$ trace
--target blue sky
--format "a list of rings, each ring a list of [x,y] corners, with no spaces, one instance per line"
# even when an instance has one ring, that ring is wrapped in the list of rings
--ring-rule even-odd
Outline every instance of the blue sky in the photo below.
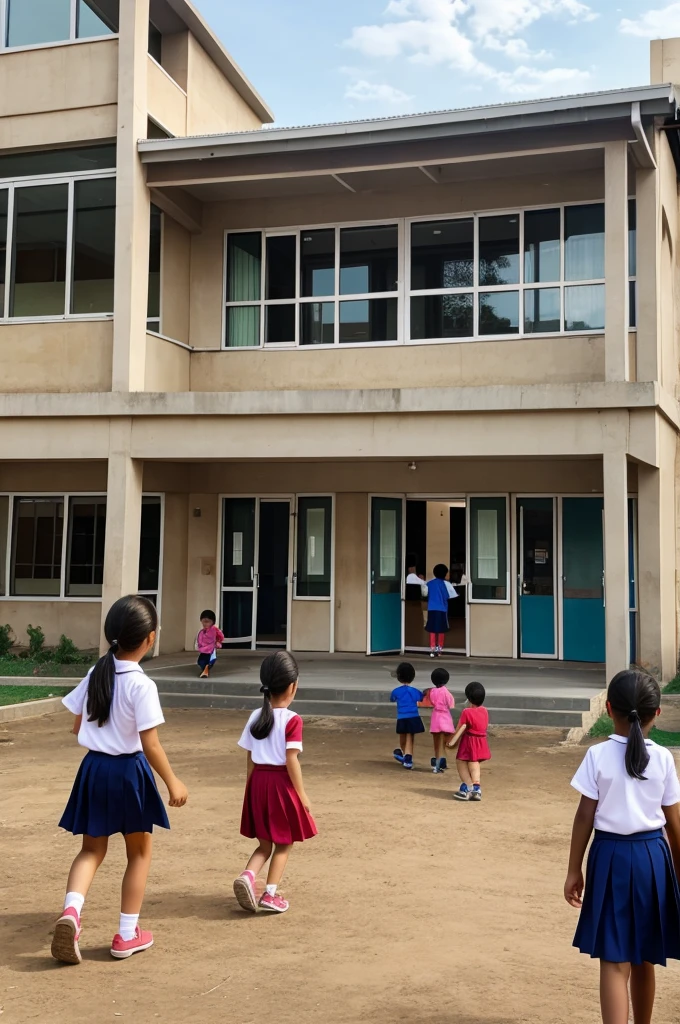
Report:
[[[680,3],[657,0],[342,0],[193,0],[271,108],[281,126],[432,110],[643,84],[649,80],[649,38],[680,35]]]

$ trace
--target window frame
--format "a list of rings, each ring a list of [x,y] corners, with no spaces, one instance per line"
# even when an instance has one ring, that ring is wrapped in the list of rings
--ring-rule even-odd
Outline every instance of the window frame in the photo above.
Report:
[[[467,598],[468,604],[496,605],[510,605],[512,601],[512,590],[511,586],[512,568],[511,527],[511,496],[509,492],[479,492],[466,495],[466,548],[468,555],[469,563],[466,568],[467,586]],[[473,591],[474,585],[472,575],[472,517],[473,509],[472,502],[477,499],[505,499],[505,540],[506,548],[505,552],[506,562],[506,599],[491,598],[473,598]]]
[[[8,190],[7,217],[7,230],[5,264],[5,286],[4,303],[0,310],[0,324],[14,324],[47,322],[108,320],[113,318],[113,311],[97,313],[74,313],[70,312],[73,293],[75,208],[75,182],[116,178],[116,168],[109,170],[72,172],[68,174],[32,176],[0,179],[0,191]],[[64,286],[64,312],[37,316],[24,316],[14,317],[9,315],[13,286],[12,275],[14,238],[16,222],[15,209],[15,195],[17,189],[48,186],[65,184],[68,188],[67,211],[67,230],[65,260],[66,271]]]
[[[20,52],[37,49],[51,48],[57,46],[79,44],[119,38],[119,32],[106,34],[97,36],[81,37],[77,35],[77,22],[78,0],[70,0],[69,29],[69,36],[65,39],[58,39],[40,43],[24,44],[17,46],[8,46],[7,42],[9,26],[9,7],[12,0],[0,0],[0,53]]]
[[[146,498],[160,499],[160,538],[159,553],[158,586],[157,590],[137,590],[138,595],[149,597],[156,596],[155,606],[160,620],[163,588],[164,546],[165,518],[165,492],[144,492],[142,495],[142,501]],[[158,635],[155,647],[155,652],[157,651],[159,639]]]
[[[334,492],[301,492],[295,494],[295,525],[293,571],[294,575],[292,593],[293,600],[303,602],[321,602],[330,603],[334,607],[335,585],[335,555],[336,533],[336,497]],[[330,500],[330,548],[328,556],[330,577],[329,592],[328,596],[310,595],[298,595],[298,569],[300,534],[300,499],[319,499]]]

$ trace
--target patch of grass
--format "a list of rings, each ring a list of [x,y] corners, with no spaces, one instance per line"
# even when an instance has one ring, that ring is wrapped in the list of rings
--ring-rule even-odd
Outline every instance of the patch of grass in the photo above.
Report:
[[[653,727],[650,734],[650,739],[662,746],[671,747],[680,747],[680,732],[667,731]],[[603,714],[592,727],[588,734],[591,737],[598,738],[610,736],[614,730],[614,725],[612,720],[608,715]]]
[[[72,690],[70,687],[44,687],[31,685],[27,686],[10,686],[0,686],[0,706],[4,706],[51,697],[62,697]]]
[[[594,724],[588,734],[591,737],[606,737],[612,734],[614,730],[613,720],[606,714],[603,714]]]
[[[87,668],[97,660],[96,655],[89,659],[86,664],[63,664],[52,661],[37,661],[29,658],[15,657],[10,656],[6,658],[0,658],[0,677],[40,677],[81,678],[85,675]]]
[[[680,673],[675,678],[668,683],[663,689],[663,693],[674,694],[680,694]]]

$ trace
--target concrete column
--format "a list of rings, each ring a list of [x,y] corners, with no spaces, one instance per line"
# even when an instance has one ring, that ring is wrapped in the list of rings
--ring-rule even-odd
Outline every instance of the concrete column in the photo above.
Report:
[[[658,315],[661,245],[659,187],[659,172],[655,169],[638,169],[636,175],[637,253],[636,269],[637,283],[637,381],[659,381],[661,371],[660,338],[661,334]]]
[[[137,150],[137,140],[147,136],[147,88],[149,0],[120,0],[117,157],[113,359],[113,391],[144,390],[149,246],[150,201],[143,168]]]
[[[603,457],[604,529],[605,600],[606,670],[608,681],[619,671],[630,667],[628,546],[628,484],[627,461],[625,450],[621,449],[617,451],[605,452]]]
[[[622,381],[629,379],[628,333],[629,329],[628,272],[628,164],[627,141],[605,142],[605,286],[606,290],[605,309],[605,377],[607,381]]]
[[[120,597],[138,590],[143,462],[132,458],[130,453],[131,419],[111,420],[107,491],[107,515],[102,596],[102,635],[104,621],[110,607]]]

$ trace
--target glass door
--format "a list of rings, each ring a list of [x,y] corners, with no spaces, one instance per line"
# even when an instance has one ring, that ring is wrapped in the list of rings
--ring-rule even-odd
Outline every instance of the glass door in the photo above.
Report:
[[[404,580],[402,542],[403,499],[391,497],[371,497],[370,539],[370,610],[369,653],[383,653],[402,650],[402,589]]]
[[[556,609],[555,596],[556,584],[555,545],[555,517],[554,498],[517,498],[518,553],[519,652],[521,657],[534,657],[553,658],[557,657],[556,634]]]
[[[255,632],[256,646],[286,647],[288,638],[290,526],[290,500],[273,500],[259,499],[257,569],[255,574],[256,592],[256,628]]]
[[[566,661],[605,662],[605,609],[603,531],[603,498],[570,497],[562,499],[562,561],[563,583],[563,656]]]
[[[239,648],[253,649],[254,644],[255,628],[254,624],[256,556],[256,497],[225,498],[223,502],[223,550],[221,627],[225,635],[225,646]]]

